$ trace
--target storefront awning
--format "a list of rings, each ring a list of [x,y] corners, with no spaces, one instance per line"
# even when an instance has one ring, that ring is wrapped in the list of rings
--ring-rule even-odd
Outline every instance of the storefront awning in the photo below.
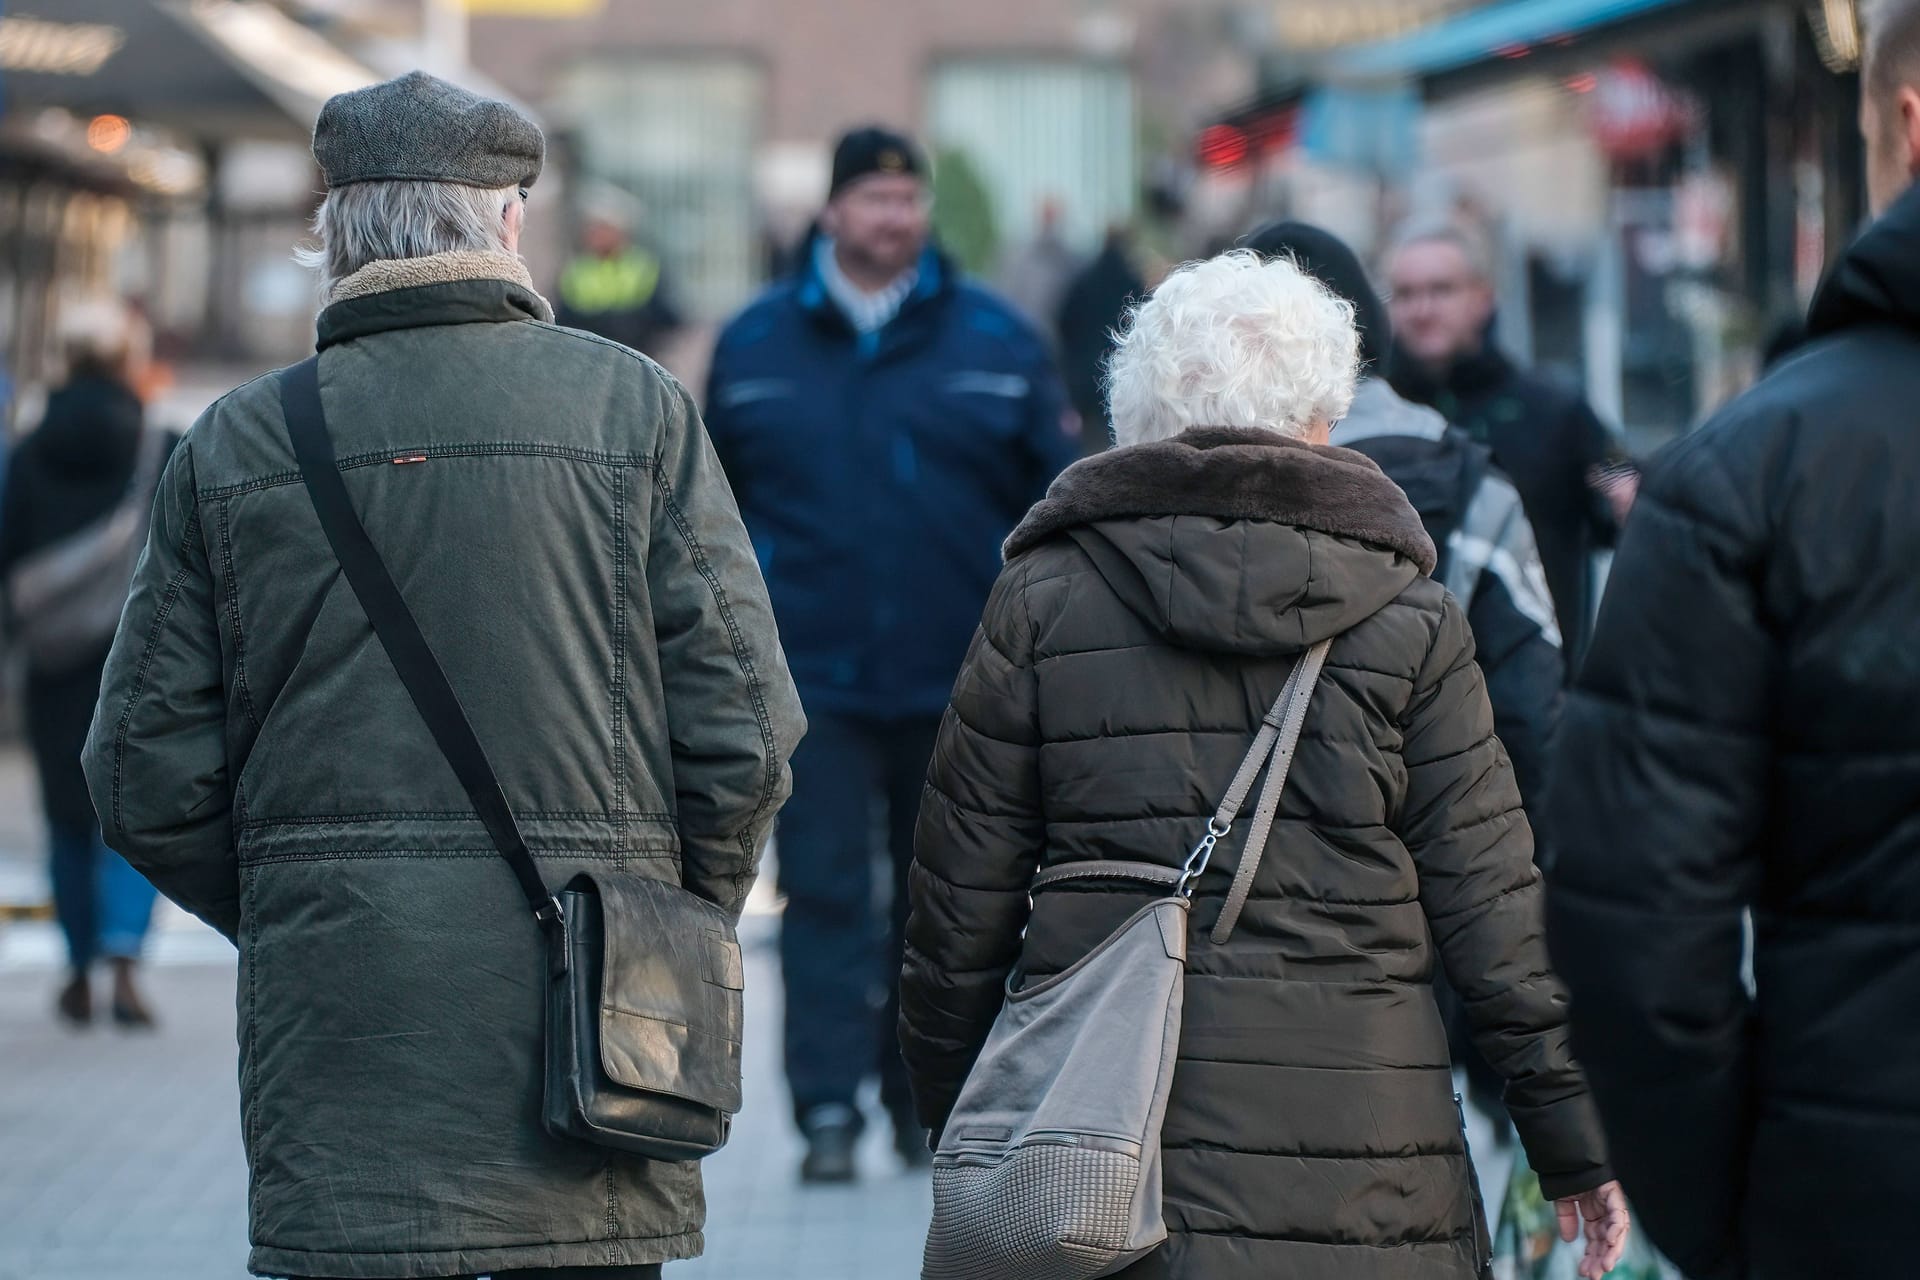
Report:
[[[379,75],[269,4],[244,0],[7,0],[0,22],[0,93],[9,112],[57,106],[81,115],[112,113],[198,137],[305,137],[327,96],[378,81]]]
[[[1474,10],[1401,37],[1344,51],[1328,60],[1328,79],[1352,80],[1421,79],[1494,59],[1523,57],[1537,46],[1561,43],[1607,25],[1686,4],[1692,0],[1509,0]]]

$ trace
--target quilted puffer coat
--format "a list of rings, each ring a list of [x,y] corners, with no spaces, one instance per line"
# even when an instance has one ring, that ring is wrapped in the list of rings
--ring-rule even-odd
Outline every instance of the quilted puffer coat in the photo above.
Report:
[[[942,730],[920,817],[902,998],[902,1038],[925,1122],[940,1127],[999,1008],[1011,969],[1039,978],[1068,966],[1145,900],[1133,889],[1057,887],[1028,898],[1036,868],[1092,858],[1180,862],[1200,834],[1299,654],[1335,636],[1251,900],[1229,944],[1207,941],[1240,852],[1227,840],[1196,894],[1180,1053],[1165,1132],[1167,1245],[1127,1274],[1210,1280],[1451,1280],[1483,1272],[1488,1250],[1430,981],[1440,963],[1473,1012],[1478,1045],[1509,1081],[1507,1100],[1549,1196],[1575,1195],[1611,1177],[1586,1085],[1568,1050],[1563,991],[1548,967],[1532,842],[1459,606],[1427,577],[1434,551],[1406,498],[1364,457],[1251,430],[1205,429],[1077,463],[1017,530]]]

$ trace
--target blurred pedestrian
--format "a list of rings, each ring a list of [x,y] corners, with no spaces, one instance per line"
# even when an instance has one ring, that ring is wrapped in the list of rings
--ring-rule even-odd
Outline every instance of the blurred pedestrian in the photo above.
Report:
[[[556,318],[559,324],[591,332],[656,358],[683,322],[662,259],[652,250],[634,242],[630,229],[618,214],[607,208],[590,211],[581,232],[581,250],[563,267],[557,292]]]
[[[1899,1272],[1909,1251],[1914,1152],[1920,1135],[1920,679],[1913,643],[1920,612],[1920,441],[1913,410],[1920,395],[1920,105],[1920,0],[1894,0],[1869,11],[1862,91],[1870,202],[1879,219],[1842,256],[1814,298],[1805,345],[1712,420],[1671,447],[1652,469],[1617,559],[1590,659],[1571,699],[1550,801],[1561,846],[1552,904],[1553,950],[1573,989],[1576,1043],[1615,1141],[1619,1169],[1657,1244],[1694,1280],[1867,1280]],[[1758,991],[1742,979],[1747,954]]]
[[[899,1154],[913,1164],[927,1159],[891,1028],[911,831],[940,714],[997,570],[999,542],[1073,453],[1046,345],[1000,300],[958,277],[953,263],[929,245],[930,200],[925,159],[915,141],[881,127],[850,131],[835,147],[829,200],[803,272],[771,290],[727,326],[715,350],[707,399],[710,428],[755,543],[812,729],[794,764],[794,796],[779,825],[786,1066],[796,1120],[809,1144],[801,1177],[826,1183],[854,1178],[860,1084],[877,1071]],[[875,895],[875,862],[884,862],[890,891]],[[875,898],[892,901],[890,925],[876,919]]]
[[[1047,196],[1038,207],[1036,229],[1032,239],[1006,254],[994,278],[998,291],[1036,331],[1053,338],[1055,322],[1064,294],[1084,263],[1084,257],[1067,244],[1062,231],[1064,208],[1057,196]]]
[[[150,541],[113,649],[84,764],[109,840],[168,895],[239,946],[241,1088],[255,1273],[307,1277],[646,1277],[700,1251],[704,1204],[699,1170],[557,1135],[542,1118],[543,1038],[549,952],[501,848],[500,825],[517,823],[548,887],[585,875],[665,881],[737,915],[787,779],[783,761],[803,726],[749,543],[687,394],[656,366],[620,347],[555,326],[517,253],[526,192],[543,165],[542,132],[519,111],[418,72],[329,100],[313,137],[327,192],[316,220],[327,305],[318,319],[319,358],[235,389],[203,414],[164,472]],[[704,950],[630,945],[658,983],[737,984],[724,933]],[[699,1104],[726,1086],[681,1078],[683,1047],[650,1043],[643,1079],[673,1078]],[[355,521],[402,598],[390,609],[361,594],[371,572],[343,523]],[[396,614],[416,618],[426,657],[395,642]],[[421,666],[443,668],[453,713],[430,697]],[[470,726],[473,749],[442,753],[453,722]],[[496,777],[497,804],[475,799],[474,773]],[[336,469],[345,487],[332,507],[320,477]],[[300,412],[306,379],[320,403],[318,421]]]
[[[1061,367],[1069,399],[1080,423],[1082,453],[1089,456],[1107,449],[1111,436],[1105,381],[1107,362],[1114,349],[1115,333],[1130,305],[1146,293],[1147,286],[1133,259],[1132,235],[1126,227],[1116,225],[1108,230],[1100,252],[1072,279],[1061,301],[1057,321]]]
[[[1520,793],[1541,847],[1539,821],[1550,748],[1563,703],[1564,660],[1552,601],[1531,527],[1514,484],[1494,464],[1490,451],[1433,410],[1402,399],[1382,375],[1393,342],[1390,317],[1358,258],[1346,244],[1322,228],[1285,221],[1256,230],[1246,243],[1265,257],[1287,257],[1355,307],[1363,370],[1351,410],[1333,429],[1333,443],[1366,455],[1405,491],[1439,552],[1435,576],[1465,608],[1494,713],[1497,732],[1513,764]]]
[[[147,424],[137,387],[146,363],[151,334],[130,309],[115,299],[95,299],[70,307],[61,322],[67,356],[67,381],[50,396],[41,425],[16,447],[0,504],[0,580],[6,581],[7,635],[26,657],[25,716],[28,741],[41,785],[54,904],[67,947],[70,974],[56,1001],[59,1015],[74,1026],[90,1023],[94,1010],[90,977],[95,961],[106,960],[112,971],[111,1017],[121,1027],[150,1027],[154,1020],[135,977],[157,894],[151,884],[104,844],[80,761],[109,649],[147,528],[159,472],[177,437]]]
[[[1480,1045],[1505,1070],[1521,1136],[1565,1222],[1586,1221],[1590,1244],[1581,1274],[1598,1276],[1623,1247],[1628,1221],[1584,1083],[1565,1046],[1564,997],[1548,969],[1530,834],[1493,721],[1462,607],[1429,577],[1436,551],[1403,494],[1370,460],[1325,444],[1352,401],[1360,355],[1350,307],[1291,264],[1240,251],[1176,270],[1132,316],[1113,361],[1112,408],[1118,448],[1068,470],[1017,530],[940,735],[919,825],[900,1030],[924,1121],[943,1127],[1014,975],[1024,985],[1063,972],[1153,896],[1091,878],[1033,892],[1036,872],[1129,858],[1177,867],[1209,821],[1292,669],[1323,640],[1332,645],[1265,851],[1230,939],[1209,936],[1239,875],[1226,840],[1198,883],[1172,1098],[1163,1126],[1168,1243],[1120,1275],[1157,1278],[1481,1276],[1489,1247],[1429,981],[1438,964],[1468,999]]]
[[[1633,494],[1634,476],[1614,438],[1579,394],[1520,369],[1491,339],[1495,302],[1490,255],[1481,237],[1451,222],[1416,223],[1402,230],[1387,255],[1389,307],[1397,345],[1388,371],[1394,388],[1405,399],[1434,408],[1488,449],[1518,490],[1532,525],[1555,606],[1570,678],[1583,657],[1596,601],[1594,553],[1613,544]]]

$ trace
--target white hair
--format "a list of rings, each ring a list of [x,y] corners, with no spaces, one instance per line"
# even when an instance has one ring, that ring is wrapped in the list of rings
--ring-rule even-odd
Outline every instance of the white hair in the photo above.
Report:
[[[1293,438],[1344,417],[1353,400],[1360,364],[1354,308],[1287,259],[1266,260],[1251,250],[1237,249],[1212,259],[1185,264],[1167,277],[1125,320],[1109,365],[1110,407],[1116,443],[1128,445],[1170,438],[1191,427],[1209,426],[1262,428]]]
[[[504,215],[509,204],[520,196],[518,188],[487,189],[455,183],[411,180],[355,182],[329,191],[315,214],[313,229],[320,242],[319,249],[304,248],[295,252],[299,262],[320,272],[326,290],[373,261],[423,257],[458,250],[505,250],[507,245]]]

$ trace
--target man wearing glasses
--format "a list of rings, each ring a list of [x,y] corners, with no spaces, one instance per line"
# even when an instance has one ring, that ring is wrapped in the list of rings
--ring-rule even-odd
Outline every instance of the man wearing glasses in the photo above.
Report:
[[[840,1183],[856,1177],[855,1145],[864,1123],[855,1097],[864,1078],[877,1072],[900,1155],[912,1164],[926,1160],[925,1135],[915,1122],[893,1029],[906,870],[931,747],[955,677],[1000,565],[1000,542],[1078,449],[1062,428],[1062,396],[1044,343],[1006,303],[965,280],[929,240],[932,209],[926,160],[912,139],[878,127],[851,131],[835,147],[829,198],[798,273],[772,288],[725,328],[715,351],[707,400],[708,424],[752,537],[812,729],[796,765],[796,796],[779,824],[779,882],[787,897],[781,945],[786,988],[785,1054],[796,1119],[808,1141],[803,1180]],[[892,911],[877,908],[876,874],[890,881]]]

